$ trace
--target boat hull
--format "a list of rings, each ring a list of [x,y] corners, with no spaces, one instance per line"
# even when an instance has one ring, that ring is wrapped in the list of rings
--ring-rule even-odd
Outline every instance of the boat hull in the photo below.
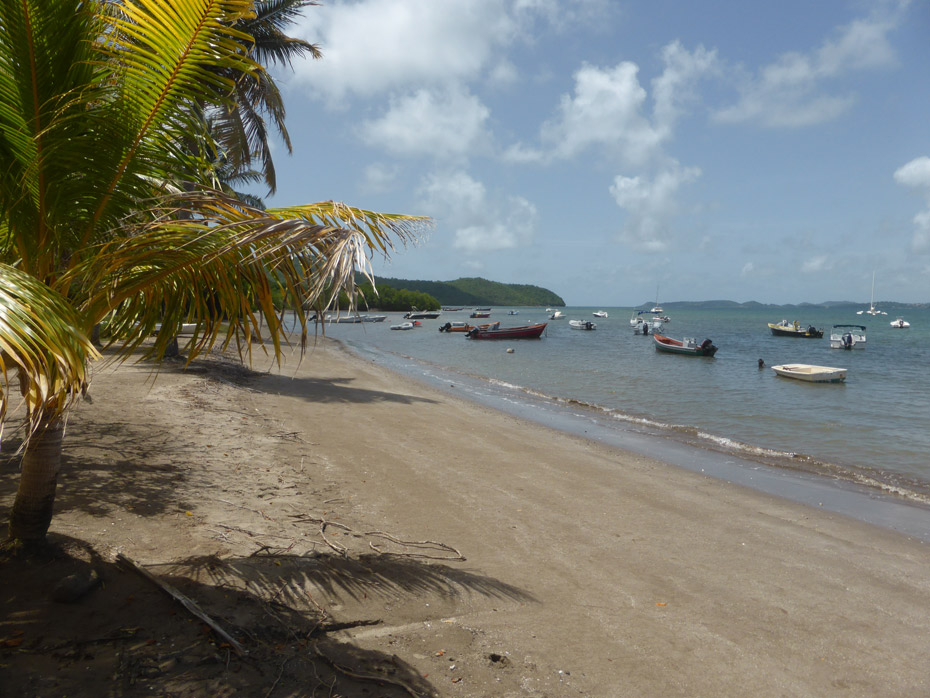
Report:
[[[659,334],[653,333],[653,338],[656,351],[667,353],[691,356],[713,357],[718,349],[709,339],[705,339],[701,344],[697,344],[694,340],[686,340],[682,341],[673,339]]]
[[[818,383],[839,383],[845,381],[847,374],[847,368],[830,367],[805,364],[788,364],[784,365],[773,366],[772,369],[777,375],[807,382]]]
[[[538,324],[526,326],[483,330],[480,328],[476,328],[467,333],[467,337],[471,339],[538,339],[547,326],[547,322]]]
[[[805,338],[822,338],[824,333],[822,329],[819,330],[810,326],[806,328],[796,328],[780,324],[772,323],[767,324],[774,336]]]
[[[594,322],[579,320],[572,320],[568,323],[572,329],[583,330],[595,330],[597,326]]]
[[[835,325],[831,331],[830,340],[830,347],[834,349],[852,350],[853,349],[865,349],[866,345],[866,327],[859,325]]]

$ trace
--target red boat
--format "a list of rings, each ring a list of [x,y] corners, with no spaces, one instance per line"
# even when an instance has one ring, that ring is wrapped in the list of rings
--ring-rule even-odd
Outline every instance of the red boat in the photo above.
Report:
[[[475,328],[468,332],[466,336],[472,339],[512,339],[539,338],[546,327],[548,323],[539,323],[541,324],[494,329],[487,329]]]

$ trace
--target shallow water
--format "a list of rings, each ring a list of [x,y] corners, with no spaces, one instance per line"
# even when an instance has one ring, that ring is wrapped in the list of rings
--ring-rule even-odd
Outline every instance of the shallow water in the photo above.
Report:
[[[326,334],[400,370],[465,377],[511,401],[520,401],[524,410],[532,406],[580,411],[620,430],[635,430],[733,454],[796,471],[811,472],[892,492],[916,502],[930,503],[930,374],[930,310],[911,310],[903,316],[912,324],[908,330],[893,329],[889,324],[896,316],[857,316],[853,309],[788,311],[732,310],[667,310],[671,320],[663,329],[671,337],[711,338],[719,349],[715,358],[695,358],[656,353],[651,336],[634,335],[629,325],[631,308],[564,308],[565,319],[551,321],[541,340],[477,341],[436,331],[446,321],[467,319],[468,312],[448,312],[412,331],[390,331],[401,315],[391,313],[385,322],[326,326]],[[849,376],[843,384],[810,384],[776,376],[769,366],[793,362],[845,367]],[[866,349],[845,351],[828,348],[832,324],[863,324],[869,328]],[[824,339],[774,338],[766,324],[784,318],[825,329]],[[519,308],[519,315],[509,316],[506,309],[495,309],[490,318],[508,326],[548,320],[543,308]],[[593,319],[598,325],[594,332],[570,329],[567,319]],[[592,318],[593,310],[608,310],[609,318]]]

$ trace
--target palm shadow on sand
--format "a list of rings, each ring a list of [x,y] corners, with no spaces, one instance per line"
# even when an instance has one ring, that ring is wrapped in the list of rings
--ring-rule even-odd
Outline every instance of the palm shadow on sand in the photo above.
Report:
[[[106,561],[82,541],[53,535],[54,549],[44,560],[0,560],[1,614],[6,620],[0,633],[0,682],[14,695],[270,695],[341,695],[348,698],[438,695],[434,685],[397,655],[362,648],[355,643],[334,638],[333,632],[349,627],[381,623],[378,618],[335,618],[312,597],[329,600],[372,599],[379,608],[384,598],[413,597],[418,601],[475,596],[494,602],[535,602],[529,593],[482,575],[413,559],[368,555],[353,559],[327,554],[233,558],[199,557],[147,568],[159,580],[184,594],[246,649],[242,656],[154,584],[126,566]],[[50,602],[53,585],[68,574],[85,573],[93,567],[104,582],[74,604]]]

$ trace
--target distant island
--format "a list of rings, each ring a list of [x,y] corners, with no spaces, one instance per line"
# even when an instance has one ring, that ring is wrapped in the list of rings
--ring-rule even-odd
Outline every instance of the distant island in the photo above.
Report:
[[[827,309],[853,307],[858,308],[867,307],[868,303],[848,301],[829,301],[821,303],[781,304],[765,304],[754,301],[740,302],[725,300],[709,300],[705,301],[689,301],[663,302],[663,308],[692,309],[718,310],[723,309],[735,309],[758,310],[796,308],[818,308]],[[882,301],[875,304],[879,308],[883,310],[893,310],[923,308],[930,307],[929,303],[905,303],[886,301]],[[644,302],[634,308],[649,308],[653,306],[654,302]]]
[[[375,277],[376,286],[379,290],[383,287],[427,294],[438,300],[442,306],[528,306],[565,307],[565,302],[561,297],[549,290],[538,286],[521,284],[509,284],[487,280],[479,277],[469,278],[461,278],[451,281],[430,281]]]

